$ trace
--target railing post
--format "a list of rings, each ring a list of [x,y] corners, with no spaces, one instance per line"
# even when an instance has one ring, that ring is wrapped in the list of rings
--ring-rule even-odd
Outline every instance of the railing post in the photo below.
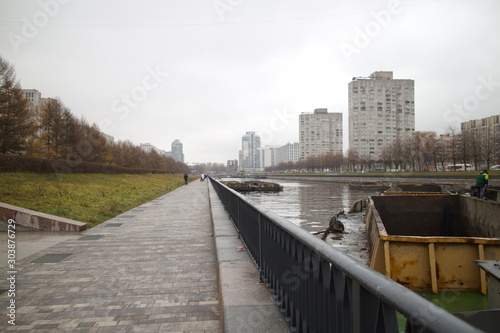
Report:
[[[259,283],[263,283],[263,259],[262,240],[262,227],[261,214],[259,211],[258,216],[258,249],[259,253],[258,258],[259,278]]]

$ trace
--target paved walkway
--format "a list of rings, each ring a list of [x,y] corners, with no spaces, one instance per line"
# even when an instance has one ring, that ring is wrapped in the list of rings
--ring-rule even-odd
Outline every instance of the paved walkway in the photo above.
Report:
[[[177,332],[221,332],[219,309],[216,256],[209,205],[207,182],[194,182],[157,199],[137,207],[87,231],[81,233],[81,237],[64,241],[16,261],[16,327],[7,324],[6,307],[11,299],[5,291],[0,296],[0,331],[16,330],[28,332]],[[7,270],[3,266],[0,286],[5,290]],[[0,246],[6,247],[6,234],[2,233]]]

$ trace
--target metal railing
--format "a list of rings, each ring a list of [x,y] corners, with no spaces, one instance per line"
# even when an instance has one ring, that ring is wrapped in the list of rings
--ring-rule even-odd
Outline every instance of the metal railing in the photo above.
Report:
[[[211,179],[212,184],[258,268],[262,279],[268,287],[292,332],[400,332],[398,325],[398,317],[404,332],[433,332],[440,333],[483,332],[465,322],[406,288],[364,265],[285,219],[249,200],[219,182]]]

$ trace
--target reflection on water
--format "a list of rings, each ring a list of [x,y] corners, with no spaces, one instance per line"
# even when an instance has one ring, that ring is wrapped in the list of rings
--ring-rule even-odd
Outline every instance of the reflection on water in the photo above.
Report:
[[[348,185],[343,183],[323,182],[296,182],[284,180],[280,180],[266,179],[266,181],[279,183],[284,186],[284,191],[275,193],[269,192],[250,192],[244,195],[251,200],[258,203],[306,230],[312,232],[323,230],[328,227],[330,218],[336,213],[342,210],[348,211],[357,200],[364,199],[369,195],[376,194],[372,191],[350,189]]]
[[[329,182],[313,182],[271,179],[266,179],[265,181],[278,183],[284,186],[283,192],[249,192],[243,195],[249,199],[285,218],[291,222],[312,233],[326,230],[329,225],[330,218],[342,209],[347,213],[354,203],[377,193],[369,190],[350,189],[348,184]],[[327,242],[358,259],[367,262],[366,243],[366,237],[364,219],[359,216],[340,216],[340,220],[345,226],[346,234],[332,234],[327,238]]]

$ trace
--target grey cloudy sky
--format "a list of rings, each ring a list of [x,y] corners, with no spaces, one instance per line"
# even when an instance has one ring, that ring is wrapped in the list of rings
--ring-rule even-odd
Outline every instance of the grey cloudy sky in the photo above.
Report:
[[[130,140],[136,144],[148,142],[167,151],[175,138],[182,141],[187,162],[225,162],[229,159],[237,159],[242,137],[248,130],[261,134],[263,145],[281,145],[298,140],[298,115],[321,107],[344,114],[344,131],[347,132],[347,85],[354,76],[367,76],[378,70],[394,71],[394,78],[415,80],[416,130],[433,130],[443,134],[448,127],[464,121],[499,114],[500,96],[500,0],[405,0],[395,1],[351,0],[325,1],[199,0],[98,1],[94,0],[0,0],[0,55],[15,66],[17,77],[23,88],[39,90],[44,97],[59,97],[75,115],[96,123],[103,131],[119,140]]]

